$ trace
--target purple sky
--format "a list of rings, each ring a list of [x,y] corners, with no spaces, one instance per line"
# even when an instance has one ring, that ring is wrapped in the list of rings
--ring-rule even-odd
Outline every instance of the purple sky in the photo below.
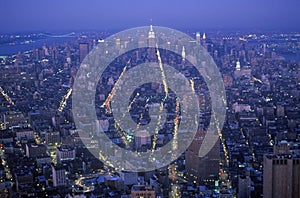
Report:
[[[173,28],[216,28],[220,29],[224,28],[245,29],[249,28],[267,29],[300,30],[300,14],[299,10],[300,6],[300,0],[104,0],[4,0],[0,0],[0,32],[33,31],[41,31],[96,30],[110,28],[122,29],[131,27],[148,25],[151,17],[155,25],[165,26]]]

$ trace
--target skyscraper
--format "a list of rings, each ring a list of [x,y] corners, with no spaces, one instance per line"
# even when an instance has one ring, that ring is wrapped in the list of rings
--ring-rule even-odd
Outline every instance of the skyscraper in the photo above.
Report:
[[[57,147],[56,150],[57,162],[60,163],[63,161],[68,160],[74,160],[75,158],[76,152],[75,154],[75,149],[69,146],[63,146],[61,147]]]
[[[155,47],[156,45],[155,36],[155,32],[153,31],[153,27],[151,23],[150,28],[148,35],[148,46],[151,47]]]
[[[240,198],[249,198],[251,194],[250,188],[251,186],[251,180],[249,176],[248,175],[246,176],[244,175],[240,175],[238,179],[238,192],[237,197]]]
[[[200,44],[201,38],[201,36],[199,32],[197,32],[196,35],[196,40],[198,44]]]
[[[131,193],[131,197],[134,198],[146,197],[149,198],[154,198],[156,197],[154,189],[151,187],[143,185],[134,185],[133,187],[132,185]]]
[[[65,186],[67,184],[66,175],[66,171],[64,167],[60,166],[56,166],[52,165],[52,173],[53,185],[54,187],[61,186]]]
[[[240,61],[237,61],[236,64],[236,69],[237,71],[241,70],[241,66]]]
[[[191,144],[187,150],[185,154],[186,166],[187,176],[191,182],[196,182],[201,184],[202,183],[206,181],[210,181],[212,183],[216,180],[218,179],[219,170],[220,150],[219,141],[217,141],[212,149],[207,155],[203,157],[199,157],[199,151],[200,147],[206,133],[198,131],[194,138],[194,139]]]
[[[185,61],[186,57],[185,47],[183,45],[182,52],[182,61]]]
[[[89,52],[89,44],[87,43],[80,43],[79,46],[80,61],[80,63],[82,62]]]
[[[205,34],[204,32],[202,40],[203,39],[205,42],[206,38],[206,32]]]
[[[266,55],[266,50],[267,46],[265,42],[263,45],[263,54]]]
[[[264,162],[263,185],[263,194],[265,198],[289,198],[300,197],[300,157],[295,155],[290,154],[289,149],[288,143],[285,141],[280,141],[279,145],[275,145],[273,154],[267,155],[264,156]]]

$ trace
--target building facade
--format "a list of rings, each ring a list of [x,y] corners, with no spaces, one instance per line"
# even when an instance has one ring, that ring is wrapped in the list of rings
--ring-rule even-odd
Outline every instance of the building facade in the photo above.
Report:
[[[282,141],[279,145],[274,147],[274,153],[269,155],[265,155],[264,157],[263,190],[263,194],[265,198],[289,198],[300,197],[300,156],[289,154],[289,148],[288,143]]]

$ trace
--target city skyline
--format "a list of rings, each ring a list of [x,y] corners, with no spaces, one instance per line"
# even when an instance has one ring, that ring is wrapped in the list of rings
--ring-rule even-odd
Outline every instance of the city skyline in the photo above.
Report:
[[[209,197],[236,198],[253,197],[292,198],[300,196],[300,49],[299,0],[270,0],[258,1],[228,0],[146,1],[130,0],[124,1],[76,0],[70,1],[2,0],[0,7],[0,197],[109,197],[116,198]]]

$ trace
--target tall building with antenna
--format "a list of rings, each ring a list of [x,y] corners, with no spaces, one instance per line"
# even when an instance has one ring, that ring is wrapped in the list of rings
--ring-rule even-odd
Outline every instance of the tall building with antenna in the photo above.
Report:
[[[151,19],[150,29],[148,33],[148,46],[151,47],[155,47],[156,45],[156,41],[155,32],[154,32],[152,24],[152,20]]]

